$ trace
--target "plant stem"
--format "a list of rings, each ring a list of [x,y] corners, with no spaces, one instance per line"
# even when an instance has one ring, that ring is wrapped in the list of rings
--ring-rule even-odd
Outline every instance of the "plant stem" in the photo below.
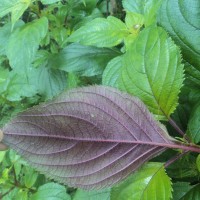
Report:
[[[180,135],[184,137],[182,138],[186,138],[184,139],[188,140],[186,141],[190,143],[191,142],[189,138],[187,136],[179,127],[175,122],[173,119],[169,118],[168,117],[169,122]]]

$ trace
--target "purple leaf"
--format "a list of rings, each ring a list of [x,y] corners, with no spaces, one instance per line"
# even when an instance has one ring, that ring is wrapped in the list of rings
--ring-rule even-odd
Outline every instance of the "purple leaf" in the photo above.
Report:
[[[23,155],[29,162],[35,168],[49,177],[68,185],[88,189],[97,189],[110,186],[118,182],[126,177],[146,161],[162,152],[167,148],[177,148],[179,147],[169,135],[159,122],[155,121],[152,115],[140,100],[118,90],[113,88],[100,86],[92,86],[72,90],[64,93],[53,101],[32,108],[20,114],[3,128],[4,136],[3,142]]]

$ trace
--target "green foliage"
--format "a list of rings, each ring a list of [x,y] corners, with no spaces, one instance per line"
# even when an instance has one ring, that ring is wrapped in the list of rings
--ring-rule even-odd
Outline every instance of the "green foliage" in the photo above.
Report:
[[[167,200],[171,199],[171,193],[172,191],[170,178],[166,175],[163,165],[164,164],[158,163],[148,163],[148,164],[144,166],[137,172],[136,172],[120,185],[114,188],[113,189],[111,193],[111,199],[116,200],[149,200],[147,199],[158,200],[163,199]]]
[[[55,183],[48,183],[46,184],[45,184],[39,187],[37,192],[29,199],[34,200],[41,200],[45,199],[60,200],[71,200],[71,197],[66,193],[66,189],[65,187]]]
[[[199,13],[200,5],[198,0],[193,0],[189,1],[185,0],[163,0],[163,2],[158,16],[159,22],[170,34],[174,39],[177,44],[182,47],[182,51],[185,59],[190,63],[199,68],[200,68],[200,32]],[[173,21],[171,18],[172,14],[173,16]],[[189,6],[192,5],[194,6]]]
[[[115,87],[140,98],[148,107],[158,120],[164,120],[170,134],[177,137],[182,143],[200,145],[199,126],[200,122],[199,114],[200,86],[200,34],[199,11],[200,7],[199,0],[123,0],[119,1],[115,0],[108,1],[104,0],[69,0],[65,1],[57,0],[0,0],[0,125],[2,126],[17,113],[52,98],[65,90],[79,86],[99,84]],[[15,199],[28,200],[52,199],[65,200],[100,199],[105,200],[142,199],[161,200],[159,199],[190,200],[200,199],[200,187],[199,183],[200,167],[200,155],[188,153],[180,159],[164,169],[163,164],[170,157],[177,153],[170,151],[160,155],[157,162],[149,162],[119,185],[100,191],[85,191],[74,188],[69,188],[53,181],[38,173],[18,155],[12,150],[0,151],[0,199],[5,200]],[[187,135],[187,137],[178,135],[168,122],[169,118],[173,119]],[[189,137],[189,143],[185,140]]]
[[[188,123],[188,134],[191,138],[194,141],[192,142],[199,143],[200,141],[200,131],[199,127],[200,121],[200,105],[196,105],[198,106],[194,107],[193,112],[191,114],[190,119]]]
[[[126,53],[124,56],[121,73],[121,78],[119,87],[127,92],[139,97],[157,117],[159,119],[168,118],[175,109],[177,105],[178,97],[179,92],[183,82],[183,67],[181,64],[181,58],[179,50],[177,46],[173,42],[167,35],[167,34],[163,29],[152,26],[151,27],[145,28],[140,34],[130,49]]]

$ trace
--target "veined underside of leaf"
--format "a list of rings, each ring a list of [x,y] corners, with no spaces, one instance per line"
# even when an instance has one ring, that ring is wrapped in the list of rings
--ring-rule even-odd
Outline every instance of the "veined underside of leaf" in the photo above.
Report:
[[[39,105],[20,114],[3,128],[4,136],[3,142],[24,156],[37,170],[58,181],[73,186],[88,189],[98,189],[110,186],[118,182],[126,177],[146,161],[168,148],[179,148],[179,146],[173,141],[159,122],[155,121],[152,115],[140,100],[118,90],[113,88],[102,86],[91,86],[78,89],[74,89],[64,93],[51,102]]]

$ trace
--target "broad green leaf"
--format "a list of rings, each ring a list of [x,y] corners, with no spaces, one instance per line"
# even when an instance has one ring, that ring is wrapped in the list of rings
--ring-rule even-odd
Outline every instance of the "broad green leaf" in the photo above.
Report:
[[[187,133],[190,137],[193,142],[195,143],[199,143],[200,141],[200,130],[199,126],[200,120],[200,104],[199,104],[195,106],[192,113],[191,112],[190,119],[188,125],[188,129]]]
[[[122,67],[122,56],[117,56],[119,57],[116,57],[109,62],[106,67],[103,73],[102,78],[102,84],[105,85],[115,87],[117,88],[118,86],[118,81],[120,74],[121,71],[120,71]]]
[[[47,183],[47,184],[40,186],[37,192],[31,196],[30,200],[42,200],[46,199],[51,200],[71,200],[71,198],[66,192],[66,188],[63,186],[56,183]]]
[[[24,12],[29,6],[31,4],[31,0],[1,0],[0,3],[0,18],[5,16],[6,14],[11,13],[11,17],[12,27],[16,22],[20,17],[21,17]]]
[[[53,63],[55,68],[56,65],[58,69],[63,70],[69,72],[74,72],[78,73],[83,76],[92,76],[96,75],[101,74],[109,61],[113,58],[119,55],[119,52],[115,50],[103,48],[100,48],[85,46],[79,44],[73,43],[75,44],[71,44],[62,50],[58,55],[53,57]]]
[[[137,96],[147,105],[151,112],[155,114],[158,119],[164,119],[168,118],[175,109],[177,105],[178,99],[178,95],[183,82],[183,66],[181,63],[181,57],[180,52],[178,48],[168,36],[166,32],[161,28],[152,27],[148,27],[143,30],[135,41],[132,47],[126,53],[123,58],[123,66],[121,70],[121,74],[119,86],[122,89],[135,96]]]
[[[4,26],[0,27],[0,55],[6,55],[6,47],[9,40],[9,38],[12,32],[11,30],[12,26],[11,23],[6,23]],[[24,24],[23,21],[19,21],[15,24],[14,28],[17,28],[23,25]]]
[[[196,67],[200,69],[200,18],[199,16],[200,4],[199,0],[175,0],[177,1],[171,0],[163,0],[163,2],[159,12],[158,19],[159,23],[163,26],[172,37],[179,46],[181,46],[184,58],[190,63]]]
[[[62,1],[60,0],[41,0],[41,2],[45,5],[51,4]]]
[[[7,55],[9,59],[9,62],[12,68],[17,70],[18,72],[22,72],[24,73],[29,66],[30,68],[30,65],[33,60],[37,50],[39,46],[40,41],[44,38],[47,32],[48,28],[48,22],[47,18],[44,17],[29,23],[27,23],[23,26],[15,30],[10,37],[7,49]]]
[[[100,190],[96,191],[96,190],[89,191],[85,191],[80,189],[77,190],[74,196],[73,200],[110,200],[110,189],[108,188],[109,189]]]
[[[110,16],[106,19],[102,18],[97,18],[93,20],[77,30],[69,37],[68,42],[76,42],[80,43],[84,45],[88,45],[100,47],[112,47],[117,45],[123,42],[124,38],[128,36],[130,34],[125,24],[120,20],[114,17]]]
[[[197,184],[197,185],[187,192],[181,199],[182,200],[199,200],[200,198],[200,184]]]
[[[144,22],[145,26],[148,26],[156,22],[156,18],[157,12],[162,2],[162,0],[128,0],[123,0],[122,2],[125,10],[133,13],[137,13],[143,15],[144,17]]]
[[[131,176],[128,179],[118,186],[114,187],[111,192],[111,200],[162,200],[170,200],[172,195],[172,190],[170,178],[166,175],[163,165],[164,164],[158,163],[149,163],[145,165],[141,168],[141,169]]]
[[[173,183],[173,200],[181,200],[187,192],[193,188],[193,186],[192,186],[187,182],[175,182],[177,183]]]

